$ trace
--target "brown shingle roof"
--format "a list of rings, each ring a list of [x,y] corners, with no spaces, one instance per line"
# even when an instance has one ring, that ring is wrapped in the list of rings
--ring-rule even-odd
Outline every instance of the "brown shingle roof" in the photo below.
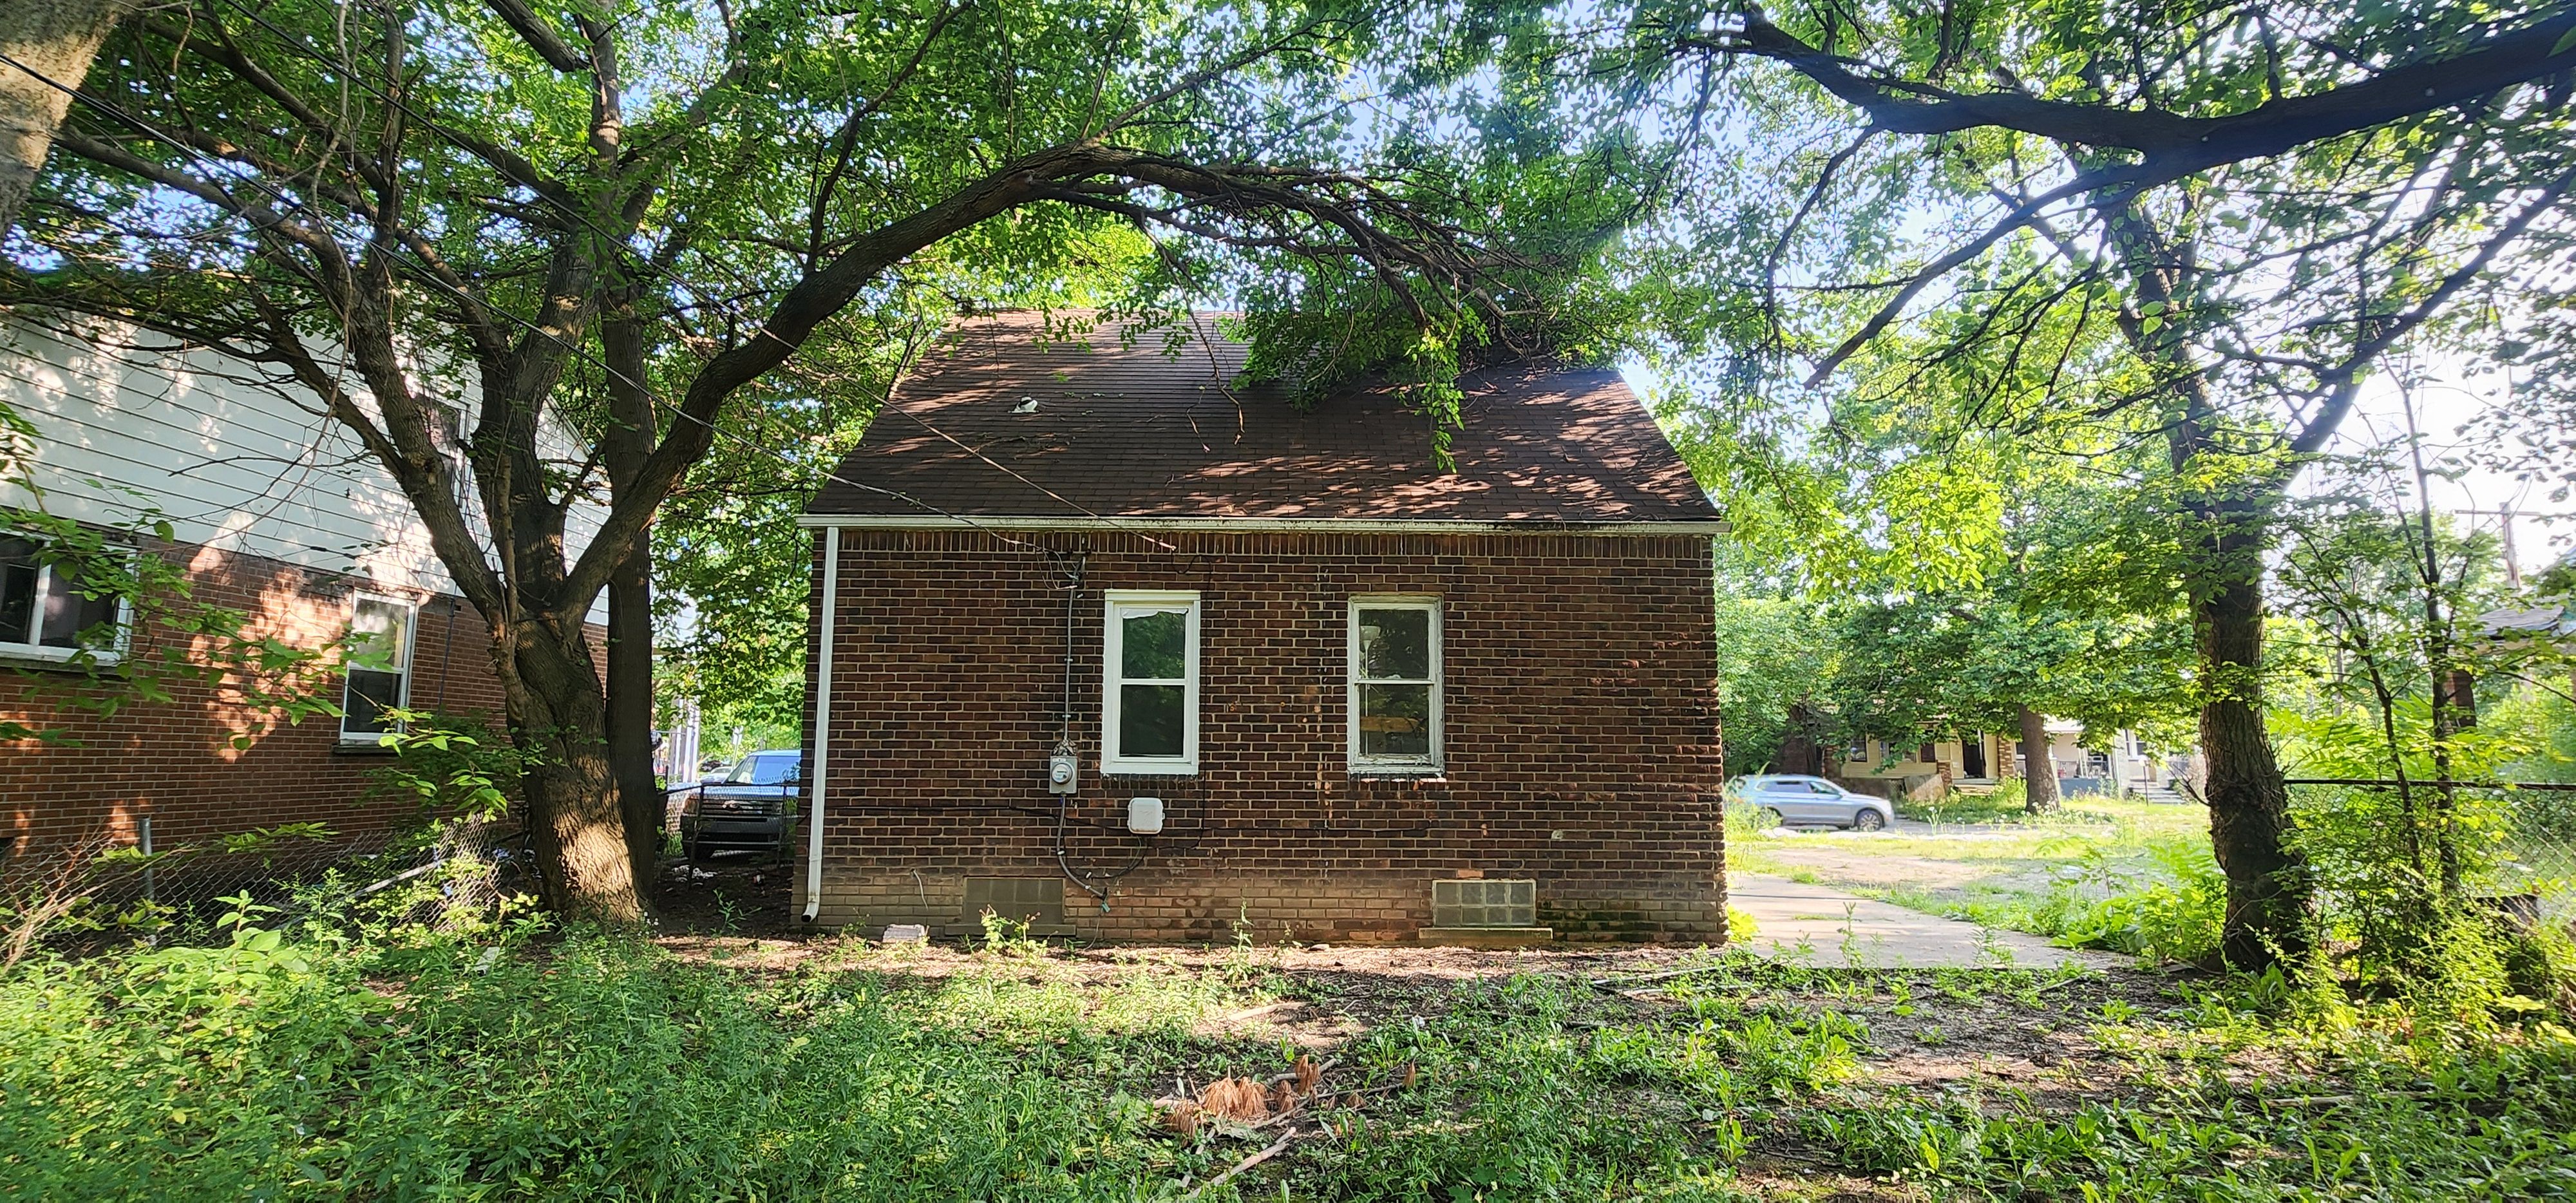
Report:
[[[1146,332],[1128,347],[1118,327],[1105,325],[1081,339],[1040,343],[1037,315],[1013,314],[958,322],[939,339],[893,394],[896,411],[881,414],[808,509],[813,514],[895,516],[1315,519],[1565,523],[1709,521],[1719,516],[1651,417],[1613,370],[1523,363],[1475,370],[1462,377],[1464,426],[1453,438],[1454,475],[1433,468],[1429,420],[1407,411],[1386,387],[1356,385],[1298,411],[1275,386],[1233,387],[1247,349],[1218,335],[1213,318],[1199,321],[1199,336],[1171,355],[1163,332]]]

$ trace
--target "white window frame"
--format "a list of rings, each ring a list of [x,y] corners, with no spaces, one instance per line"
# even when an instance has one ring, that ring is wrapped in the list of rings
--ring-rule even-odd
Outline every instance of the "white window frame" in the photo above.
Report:
[[[1102,691],[1101,770],[1103,775],[1194,775],[1198,772],[1200,687],[1201,597],[1196,591],[1105,590]],[[1183,735],[1181,756],[1127,756],[1119,748],[1121,685],[1128,681],[1121,675],[1124,612],[1167,610],[1180,608],[1185,616],[1185,673],[1183,679]]]
[[[116,638],[110,645],[89,649],[93,664],[103,667],[119,664],[130,645],[133,614],[132,599],[121,595],[117,599]],[[36,642],[0,641],[0,659],[69,663],[86,650],[80,647],[55,647]],[[33,595],[35,604],[40,606],[49,588],[56,566],[51,563],[39,564]],[[30,613],[30,635],[41,639],[42,616],[40,611]],[[30,539],[41,545],[44,540]]]
[[[1442,599],[1432,595],[1357,595],[1348,600],[1346,625],[1346,747],[1349,770],[1355,775],[1436,776],[1445,771],[1445,637]],[[1365,609],[1417,609],[1429,613],[1429,742],[1426,756],[1363,755],[1360,729],[1362,684],[1367,683],[1393,683],[1391,678],[1365,683],[1361,677],[1360,614]]]
[[[417,646],[417,625],[421,606],[416,600],[388,595],[361,592],[352,595],[349,614],[349,628],[353,633],[357,611],[362,602],[379,602],[402,608],[405,618],[403,637],[404,660],[400,666],[401,688],[395,708],[408,708],[413,685]],[[341,727],[339,739],[343,745],[379,746],[387,732],[351,731],[347,728],[351,681],[348,667],[344,663]],[[391,729],[398,732],[404,728],[397,724]]]

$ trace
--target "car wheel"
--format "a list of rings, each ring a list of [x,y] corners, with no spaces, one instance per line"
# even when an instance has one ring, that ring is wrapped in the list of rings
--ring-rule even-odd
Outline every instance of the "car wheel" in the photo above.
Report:
[[[1857,812],[1854,825],[1860,831],[1875,831],[1883,829],[1886,825],[1885,816],[1876,808],[1864,808]]]
[[[1785,816],[1777,807],[1762,807],[1762,812],[1774,825],[1785,825]]]

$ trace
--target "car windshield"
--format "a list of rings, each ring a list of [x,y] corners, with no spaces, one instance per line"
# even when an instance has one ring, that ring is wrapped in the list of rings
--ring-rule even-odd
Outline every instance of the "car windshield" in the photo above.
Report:
[[[794,772],[798,757],[793,754],[763,754],[746,757],[735,765],[723,780],[728,784],[777,785],[786,782]]]

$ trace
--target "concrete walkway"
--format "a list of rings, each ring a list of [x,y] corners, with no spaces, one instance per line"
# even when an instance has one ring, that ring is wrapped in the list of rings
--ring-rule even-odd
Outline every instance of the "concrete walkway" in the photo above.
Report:
[[[1926,914],[1830,888],[1763,874],[1731,873],[1727,905],[1750,915],[1757,924],[1756,934],[1744,947],[1769,956],[1808,958],[1815,965],[1884,968],[2047,968],[2071,961],[2099,968],[2119,964],[2122,959],[2094,952],[2054,947],[2040,938]]]

